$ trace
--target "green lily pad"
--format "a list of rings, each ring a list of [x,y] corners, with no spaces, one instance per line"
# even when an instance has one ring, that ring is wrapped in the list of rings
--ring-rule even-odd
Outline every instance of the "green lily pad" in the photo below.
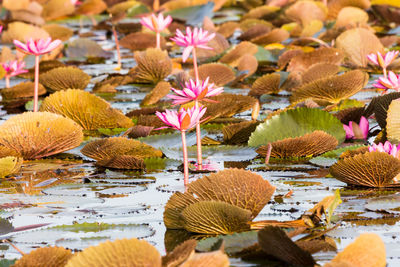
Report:
[[[250,137],[248,144],[250,146],[255,147],[263,145],[287,138],[303,136],[316,130],[321,130],[333,136],[338,140],[339,144],[345,141],[345,132],[340,121],[328,112],[322,110],[309,108],[296,108],[298,109],[293,109],[274,116],[270,119],[259,125],[257,127]]]

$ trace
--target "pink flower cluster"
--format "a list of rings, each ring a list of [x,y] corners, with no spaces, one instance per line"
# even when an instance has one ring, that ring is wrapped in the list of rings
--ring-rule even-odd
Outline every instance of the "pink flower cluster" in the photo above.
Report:
[[[214,96],[219,94],[223,92],[223,87],[214,87],[214,83],[209,83],[209,77],[204,81],[195,81],[191,79],[187,82],[185,82],[185,86],[182,90],[174,89],[176,88],[171,88],[172,91],[176,93],[176,95],[169,95],[166,97],[173,99],[173,105],[181,105],[191,101],[199,101],[203,100],[206,101],[210,101],[206,97]]]
[[[392,144],[388,141],[387,140],[384,144],[380,143],[378,145],[374,144],[373,145],[369,147],[369,152],[377,151],[378,152],[384,152],[389,154],[397,158],[400,150],[400,144],[396,146],[397,145]]]
[[[25,70],[25,62],[23,61],[19,61],[15,60],[10,62],[1,63],[3,68],[4,69],[6,73],[5,76],[8,77],[13,77],[18,75],[24,73],[28,72],[28,70]]]

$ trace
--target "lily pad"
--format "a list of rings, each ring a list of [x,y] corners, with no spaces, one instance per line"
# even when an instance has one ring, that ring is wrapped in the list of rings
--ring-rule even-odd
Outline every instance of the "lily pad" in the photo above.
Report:
[[[263,145],[287,138],[301,136],[316,130],[322,130],[333,136],[338,140],[339,144],[345,141],[345,132],[340,121],[332,115],[325,111],[317,109],[307,108],[296,108],[298,109],[289,110],[274,116],[263,123],[257,126],[256,130],[251,134],[248,144],[251,146],[255,147]]]

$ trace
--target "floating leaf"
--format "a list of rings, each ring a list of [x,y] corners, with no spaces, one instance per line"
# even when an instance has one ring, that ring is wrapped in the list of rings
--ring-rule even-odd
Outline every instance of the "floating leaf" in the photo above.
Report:
[[[302,80],[303,84],[309,83],[319,79],[324,78],[335,75],[339,72],[340,68],[338,65],[327,63],[316,63],[308,68],[302,75]]]
[[[224,37],[227,38],[231,37],[234,33],[239,27],[239,23],[233,21],[229,21],[220,25],[219,26],[217,30],[217,35],[220,34]],[[228,42],[228,46],[227,49],[229,47],[229,43]],[[210,44],[211,40],[208,44]]]
[[[342,125],[340,121],[332,115],[325,111],[317,109],[305,108],[298,108],[283,112],[274,116],[258,126],[257,127],[250,137],[249,141],[249,145],[254,147],[270,143],[287,138],[301,136],[314,131],[319,130],[323,131],[333,136],[341,143],[345,140],[345,133]]]
[[[306,84],[296,89],[293,93],[290,99],[292,103],[297,103],[303,101],[307,99],[311,99],[315,101],[325,101],[331,103],[337,103],[344,99],[346,99],[353,95],[362,89],[368,82],[368,74],[363,72],[359,70],[353,70],[337,76],[331,76],[324,78],[319,79]]]
[[[207,2],[207,4],[203,5],[197,5],[175,9],[171,11],[165,13],[165,15],[170,15],[172,18],[177,19],[181,21],[185,21],[187,25],[196,25],[203,22],[204,18],[207,17],[212,18],[213,14],[214,2],[210,1],[211,2]]]
[[[224,137],[224,142],[228,143],[229,144],[240,144],[247,143],[249,138],[251,134],[256,128],[259,123],[257,122],[249,121],[245,121],[243,122],[229,125],[224,127],[222,130]]]
[[[343,61],[344,55],[339,49],[333,48],[328,48],[322,47],[311,52],[305,53],[297,52],[293,52],[288,55],[293,56],[291,59],[287,68],[288,71],[292,72],[294,71],[303,72],[313,65],[317,63],[326,63],[331,64],[338,65]]]
[[[125,85],[131,83],[133,83],[133,78],[128,75],[112,74],[108,76],[108,77],[101,81],[95,84],[93,88],[93,92],[115,92],[118,90],[114,89],[118,86]]]
[[[267,25],[261,24],[257,24],[259,25],[255,25],[250,28],[242,33],[238,38],[239,39],[243,41],[248,41],[252,39],[265,34],[271,31],[271,27]]]
[[[353,157],[348,157],[340,160],[330,168],[330,174],[339,180],[351,185],[371,187],[384,187],[397,186],[393,184],[393,180],[400,171],[400,160],[384,152],[367,152],[362,154],[358,154]]]
[[[173,251],[162,258],[162,265],[166,267],[172,267],[179,266],[189,258],[195,253],[195,249],[197,244],[196,240],[191,239],[184,242],[176,247],[175,247]]]
[[[364,233],[359,236],[355,241],[346,247],[343,251],[336,255],[334,259],[330,262],[324,265],[324,267],[354,266],[359,267],[382,267],[386,266],[386,255],[385,246],[381,238],[377,234],[369,233]]]
[[[171,73],[172,69],[172,62],[167,53],[158,49],[150,48],[145,51],[141,52],[135,52],[134,57],[137,63],[137,67],[134,68],[133,75],[135,82],[144,83],[153,83],[155,84],[161,81]]]
[[[209,116],[214,117],[230,117],[236,114],[253,108],[256,103],[258,103],[257,99],[250,96],[246,96],[234,94],[229,94],[225,93],[217,96],[210,97],[211,100],[216,101],[216,103],[203,103],[207,108],[205,117]]]
[[[96,161],[96,165],[104,167],[119,169],[123,169],[138,170],[145,169],[145,165],[143,159],[128,155],[118,155],[116,156]]]
[[[297,158],[314,156],[319,155],[326,152],[336,148],[338,144],[338,140],[333,136],[322,131],[316,131],[299,137],[287,138],[270,143],[272,146],[271,157],[280,158]],[[265,157],[268,152],[268,146],[265,145],[258,148],[258,149],[255,151]]]
[[[227,64],[235,68],[238,64],[240,57],[246,54],[253,54],[257,53],[258,49],[258,47],[250,42],[244,42],[240,43],[222,57],[219,61],[222,63]]]
[[[132,126],[132,121],[118,110],[111,108],[110,104],[101,98],[82,90],[77,90],[69,89],[64,91],[59,91],[45,98],[40,107],[40,111],[48,111],[60,114],[72,119],[81,125],[85,130],[95,130],[99,128],[128,128]]]
[[[169,93],[171,88],[171,84],[167,82],[164,81],[160,81],[152,91],[148,93],[142,101],[141,105],[152,105],[157,103],[160,99],[164,97]]]
[[[0,158],[0,178],[4,178],[4,177],[18,172],[20,169],[24,159],[11,156],[7,156],[9,157],[4,157]]]
[[[150,245],[147,241],[134,238],[130,239],[122,239],[111,242],[112,241],[107,241],[97,246],[94,246],[87,248],[80,253],[78,253],[67,263],[66,267],[82,267],[91,266],[95,267],[108,266],[122,266],[153,267],[161,267],[161,257],[156,248]]]
[[[345,8],[341,9],[338,15],[336,20],[335,27],[355,27],[359,25],[367,25],[368,21],[368,13],[363,10],[359,8],[355,7],[343,7]]]
[[[199,74],[199,78],[200,80],[204,80],[208,78],[209,76],[209,83],[213,83],[217,86],[222,86],[227,84],[235,79],[235,73],[233,69],[226,65],[219,63],[207,63],[209,64],[204,64],[199,67],[198,70]],[[190,72],[190,76],[194,77],[194,72],[192,69]]]
[[[14,39],[15,40],[18,40],[22,42],[25,42],[31,38],[34,39],[46,39],[50,36],[49,35],[46,31],[38,27],[28,24],[21,22],[13,22],[8,24],[8,27],[6,31],[2,33],[2,42],[7,43],[12,43]]]
[[[104,160],[109,160],[122,155],[127,156],[131,156],[140,159],[148,158],[153,157],[162,157],[162,152],[156,149],[149,145],[142,143],[139,141],[122,137],[111,137],[109,138],[105,138],[90,142],[83,147],[81,151],[85,156],[92,158],[99,161]]]
[[[394,142],[398,143],[400,140],[400,119],[399,115],[400,105],[400,100],[396,99],[397,100],[393,100],[389,106],[387,113],[387,120],[386,130],[388,139],[392,142]]]
[[[1,94],[2,96],[5,100],[23,98],[30,98],[34,96],[34,83],[32,82],[23,82],[9,88],[5,88],[1,90]],[[39,84],[38,91],[38,95],[42,95],[46,94],[46,90],[43,86],[43,85]]]
[[[102,48],[98,43],[92,40],[85,38],[79,38],[81,39],[76,39],[69,43],[66,52],[67,57],[72,58],[107,58],[111,56],[111,53],[104,50]]]
[[[278,29],[273,29],[272,31],[262,35],[256,37],[252,39],[251,38],[251,42],[259,45],[266,45],[274,43],[279,43],[283,42],[289,38],[290,36],[289,32],[283,29],[277,28]]]
[[[43,6],[42,16],[47,20],[52,20],[73,14],[75,10],[75,7],[73,3],[69,0],[48,0]]]
[[[58,39],[65,41],[69,40],[72,36],[73,35],[73,31],[70,29],[66,27],[56,24],[47,24],[41,27],[43,29],[48,32],[50,36],[53,40]],[[63,1],[67,1],[69,0],[65,0]],[[58,1],[60,0],[56,0]]]
[[[248,54],[246,54],[241,57],[238,63],[238,67],[237,68],[239,72],[244,72],[245,74],[242,79],[249,77],[254,74],[257,70],[258,66],[258,62],[254,55]]]
[[[120,40],[120,44],[123,48],[124,47],[133,51],[141,50],[145,50],[149,48],[155,48],[156,46],[156,35],[154,34],[149,33],[135,32],[136,33],[131,33],[126,36]],[[160,41],[161,48],[164,49],[166,46],[166,42],[165,38],[161,36]]]
[[[318,2],[300,0],[296,2],[287,9],[285,10],[285,14],[288,18],[301,24],[305,25],[309,24],[312,20],[317,20],[324,21],[327,16],[327,8],[323,5]]]
[[[75,12],[78,14],[87,15],[94,15],[99,14],[106,10],[107,8],[107,4],[102,0],[85,0],[83,3],[78,6]]]
[[[59,68],[55,68],[45,73],[40,75],[40,83],[44,86],[51,92],[70,89],[85,89],[88,84],[89,84],[91,77],[84,72],[78,68],[74,67],[61,67]]]
[[[258,231],[249,231],[247,232],[236,233],[229,235],[223,235],[215,237],[210,237],[199,241],[197,245],[196,250],[201,251],[211,251],[212,248],[218,241],[223,240],[224,244],[224,249],[227,254],[233,256],[239,253],[248,248],[258,244],[258,236],[257,238]]]
[[[3,123],[0,127],[0,144],[7,148],[15,150],[17,154],[26,159],[37,159],[59,153],[76,147],[80,145],[83,139],[82,128],[76,123],[70,119],[50,112],[26,112],[12,117]]]
[[[280,92],[283,88],[282,88],[286,82],[285,75],[281,75],[278,73],[274,73],[270,74],[266,74],[256,79],[252,86],[251,91],[250,89],[249,95],[252,96],[258,97],[264,94],[276,94]]]
[[[246,223],[251,220],[251,211],[243,209],[225,202],[211,201],[202,201],[188,206],[182,212],[182,218],[184,222],[184,228],[188,231],[196,233],[211,234],[230,234],[235,232],[246,231],[250,230],[250,226]]]
[[[384,47],[378,38],[370,31],[366,29],[362,28],[355,28],[346,31],[336,38],[336,47],[343,51],[346,56],[347,62],[352,65],[360,67],[367,67],[368,63],[367,55],[371,53],[375,53],[379,51],[383,51]]]
[[[303,250],[298,246],[289,238],[285,232],[278,227],[274,226],[268,226],[258,232],[258,236],[259,244],[262,249],[265,253],[278,259],[283,262],[293,265],[300,266],[314,266],[315,262],[310,253]]]
[[[39,248],[34,250],[28,254],[25,254],[21,259],[17,260],[14,266],[17,267],[30,267],[39,266],[46,267],[65,266],[68,261],[73,257],[73,255],[70,250],[66,250],[65,248],[59,247],[45,247]]]
[[[229,267],[230,265],[228,256],[221,251],[222,250],[218,250],[216,251],[205,253],[196,253],[191,256],[187,261],[183,263],[180,267],[190,267],[194,266],[199,267],[207,267],[211,266],[220,267]]]
[[[335,19],[342,8],[349,6],[357,7],[361,9],[366,9],[370,8],[371,4],[370,0],[333,0],[328,2],[328,18],[331,19]]]
[[[218,200],[223,201],[247,210],[250,210],[252,214],[252,218],[256,217],[257,215],[268,202],[275,190],[275,187],[271,186],[269,182],[265,180],[260,176],[249,171],[237,169],[229,169],[203,177],[193,182],[189,185],[188,192],[196,195],[199,200]],[[235,188],[235,192],[231,191]]]

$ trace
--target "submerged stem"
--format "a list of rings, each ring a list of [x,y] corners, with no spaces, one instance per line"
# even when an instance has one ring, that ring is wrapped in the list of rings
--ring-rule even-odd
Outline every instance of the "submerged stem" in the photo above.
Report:
[[[36,112],[38,111],[38,96],[39,78],[39,55],[36,55],[35,58],[35,73],[34,90],[34,104],[33,111]]]
[[[185,186],[188,185],[188,178],[189,174],[188,169],[188,155],[186,143],[186,138],[185,131],[181,131],[182,143],[183,158],[184,166],[184,184]]]

